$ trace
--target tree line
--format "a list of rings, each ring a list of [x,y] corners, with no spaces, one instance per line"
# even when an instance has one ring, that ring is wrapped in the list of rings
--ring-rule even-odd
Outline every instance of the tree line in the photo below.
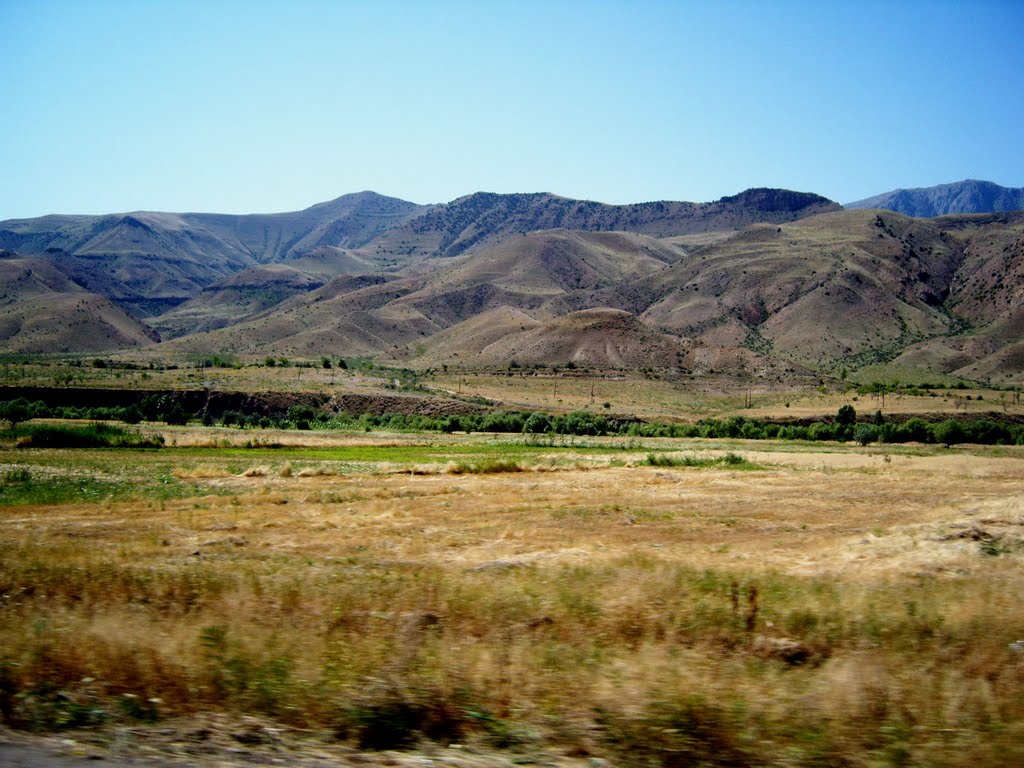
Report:
[[[436,416],[398,413],[375,414],[333,413],[305,405],[293,405],[284,413],[273,415],[227,410],[217,417],[210,413],[188,413],[173,397],[152,395],[137,405],[118,407],[49,406],[40,401],[30,402],[23,398],[0,403],[0,419],[14,425],[35,418],[112,421],[136,424],[145,421],[182,425],[197,421],[204,425],[257,429],[334,429],[374,431],[517,433],[535,435],[660,437],[720,439],[785,440],[856,442],[860,444],[914,442],[950,445],[962,443],[1024,445],[1024,424],[1007,424],[988,419],[927,421],[916,417],[901,421],[887,419],[879,412],[861,419],[851,405],[842,406],[833,418],[802,424],[734,416],[722,419],[705,419],[689,424],[651,422],[581,411],[563,414],[511,411]]]

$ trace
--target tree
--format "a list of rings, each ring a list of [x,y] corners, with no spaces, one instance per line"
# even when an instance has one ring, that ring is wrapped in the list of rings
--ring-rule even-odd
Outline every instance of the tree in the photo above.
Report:
[[[875,442],[879,439],[879,430],[877,426],[872,424],[865,424],[858,427],[854,433],[854,440],[863,447],[870,443]]]
[[[0,403],[0,420],[4,420],[9,422],[12,429],[19,423],[26,421],[32,418],[32,412],[29,403],[22,397],[12,401]]]
[[[966,433],[960,422],[951,419],[938,423],[934,428],[933,435],[936,441],[944,444],[947,448],[954,444],[961,443],[966,439]]]
[[[189,415],[183,408],[180,403],[174,402],[169,409],[164,412],[163,419],[167,425],[186,425],[189,419]]]
[[[840,425],[846,426],[855,424],[857,416],[854,408],[851,404],[847,404],[840,407],[837,413],[835,421]]]
[[[318,416],[316,410],[311,406],[303,404],[298,404],[290,407],[288,411],[288,417],[296,429],[307,430],[311,428],[311,422],[315,420]]]
[[[523,432],[533,434],[543,434],[548,432],[551,427],[551,419],[547,414],[539,412],[534,412],[525,421],[523,427]]]

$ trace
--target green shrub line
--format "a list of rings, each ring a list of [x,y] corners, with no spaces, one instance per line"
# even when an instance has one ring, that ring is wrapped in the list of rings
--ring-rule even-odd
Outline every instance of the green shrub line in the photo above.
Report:
[[[183,425],[197,419],[205,426],[221,426],[248,429],[350,430],[371,431],[514,433],[533,435],[656,437],[722,439],[828,441],[870,443],[894,443],[1024,445],[1024,424],[1006,424],[987,419],[950,419],[934,422],[915,417],[900,421],[887,419],[879,412],[868,418],[859,417],[851,404],[842,406],[832,419],[805,424],[735,416],[722,419],[704,419],[692,424],[673,424],[607,416],[582,410],[558,415],[541,412],[500,411],[487,413],[436,416],[398,413],[373,414],[331,413],[306,405],[293,405],[282,418],[227,409],[218,419],[208,414],[187,414],[178,403],[166,398],[137,406],[86,408],[47,405],[22,399],[0,403],[0,420],[10,421],[12,428],[34,418],[117,421],[135,425],[143,420]]]
[[[9,434],[16,438],[18,447],[33,448],[159,448],[165,443],[161,435],[145,435],[111,424],[99,422],[82,425],[24,424],[12,427]]]

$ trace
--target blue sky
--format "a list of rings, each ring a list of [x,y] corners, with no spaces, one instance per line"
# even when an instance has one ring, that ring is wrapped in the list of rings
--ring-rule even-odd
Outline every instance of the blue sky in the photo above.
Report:
[[[474,191],[543,191],[613,203],[664,199],[707,201],[759,185],[814,191],[844,203],[898,187],[927,186],[971,177],[1024,187],[1024,86],[1024,2],[565,2],[321,2],[0,0],[0,219],[58,213],[92,213],[137,210],[260,212],[293,210],[365,188],[421,203],[446,201]]]

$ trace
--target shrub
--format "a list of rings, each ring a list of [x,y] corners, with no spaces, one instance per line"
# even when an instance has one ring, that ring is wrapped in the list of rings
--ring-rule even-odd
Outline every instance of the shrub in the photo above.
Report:
[[[854,440],[863,447],[873,442],[877,442],[879,438],[879,431],[878,427],[872,424],[867,424],[857,427],[854,433]]]
[[[685,766],[745,766],[755,764],[745,749],[742,724],[735,714],[716,703],[706,700],[697,693],[652,702],[640,714],[630,715],[600,711],[598,718],[608,745],[632,766],[662,766],[666,768],[681,768]]]
[[[609,428],[608,420],[601,416],[596,416],[583,411],[576,411],[566,415],[557,417],[553,423],[553,431],[560,434],[583,436],[596,436],[606,434]]]
[[[814,422],[808,429],[807,435],[808,439],[815,441],[828,441],[836,439],[836,431],[833,425],[828,424],[821,422]]]
[[[699,467],[726,466],[752,468],[757,466],[749,462],[743,457],[737,454],[730,452],[721,456],[715,457],[709,457],[694,455],[673,456],[664,454],[647,454],[646,463],[651,466],[666,467]]]
[[[139,408],[134,405],[130,405],[120,409],[119,419],[125,423],[130,424],[139,424],[142,420],[142,414]]]
[[[911,418],[905,422],[894,427],[887,438],[887,442],[901,443],[902,442],[929,442],[932,436],[931,430],[929,424],[923,420],[918,418]]]
[[[461,462],[455,465],[448,470],[450,474],[489,474],[522,472],[524,469],[521,465],[514,461],[497,459],[486,459],[475,463]]]
[[[162,446],[164,442],[162,436],[147,437],[110,424],[97,423],[85,425],[33,425],[20,430],[19,447],[46,448],[63,448],[130,447],[153,448]]]
[[[531,434],[540,434],[547,433],[551,428],[551,419],[547,414],[539,412],[533,412],[525,421],[523,427],[523,432]]]
[[[966,441],[981,444],[991,445],[1000,444],[1008,444],[1013,442],[1011,430],[1007,426],[987,420],[980,420],[973,423],[965,425]]]

